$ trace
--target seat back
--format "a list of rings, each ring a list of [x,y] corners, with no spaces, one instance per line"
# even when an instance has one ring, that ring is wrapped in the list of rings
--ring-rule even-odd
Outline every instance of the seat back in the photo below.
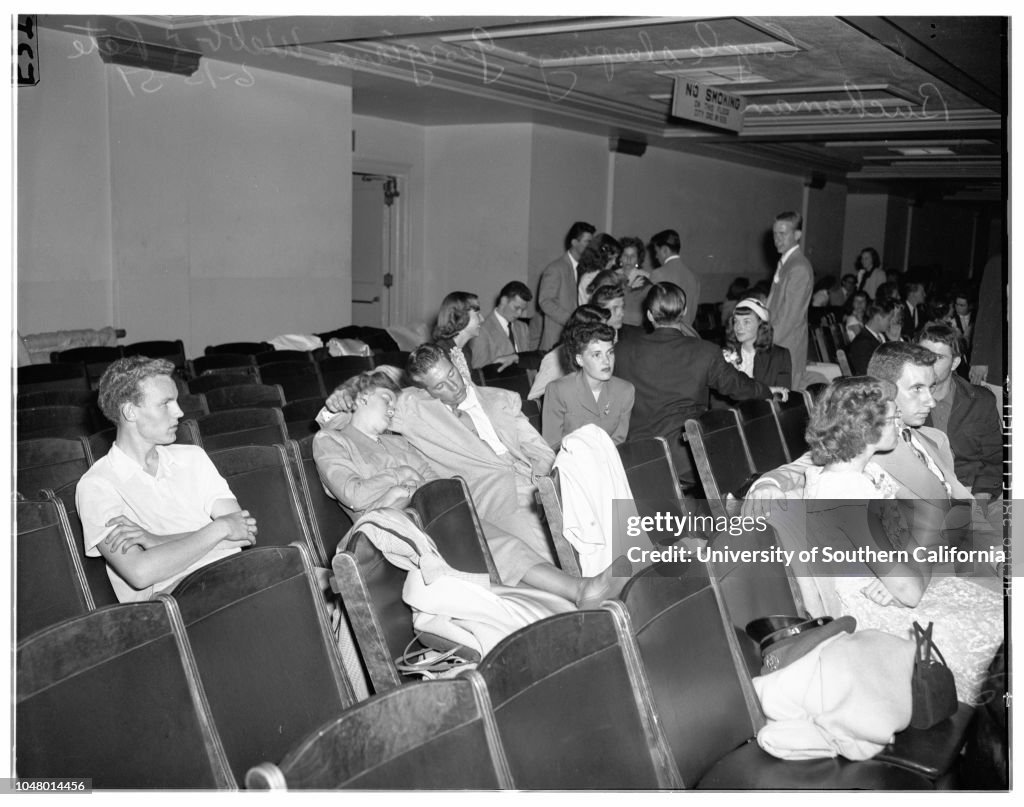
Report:
[[[749,450],[755,473],[759,475],[774,469],[788,461],[783,436],[775,412],[772,401],[767,399],[753,399],[740,402],[735,406],[743,436]]]
[[[290,437],[295,440],[301,440],[312,437],[319,429],[315,420],[316,416],[323,407],[324,403],[324,397],[314,397],[290,401],[281,407],[287,430]]]
[[[48,499],[60,501],[67,531],[70,536],[72,549],[82,570],[87,591],[92,603],[91,607],[100,607],[117,603],[118,601],[109,577],[105,560],[101,557],[85,556],[83,528],[77,508],[75,493],[78,481],[73,481],[55,489],[48,489],[43,491]]]
[[[262,367],[263,365],[284,362],[297,362],[313,363],[312,355],[310,351],[294,349],[271,349],[271,350],[258,353],[253,356],[255,363]]]
[[[51,363],[79,363],[85,366],[86,374],[91,388],[97,388],[99,380],[106,368],[115,361],[123,356],[122,346],[86,346],[51,352]]]
[[[364,356],[329,356],[319,360],[318,365],[325,390],[330,393],[348,379],[373,368],[374,364],[372,357]]]
[[[17,445],[16,490],[26,497],[35,498],[41,489],[59,487],[65,483],[79,479],[89,467],[88,443],[82,438],[73,439],[54,437],[19,441]]]
[[[374,367],[379,367],[384,365],[393,366],[405,370],[410,355],[410,351],[396,350],[387,350],[385,351],[375,352],[373,356]]]
[[[94,414],[94,407],[86,405],[51,405],[28,408],[18,408],[16,412],[17,436],[19,440],[47,437],[55,437],[74,438],[87,436],[98,428]]]
[[[179,393],[177,402],[183,413],[183,418],[194,418],[210,413],[210,408],[204,393]]]
[[[181,339],[175,340],[157,340],[136,342],[123,347],[124,356],[132,356],[139,355],[151,358],[163,358],[172,362],[178,371],[186,370],[187,362],[184,345]]]
[[[205,393],[220,387],[259,383],[254,367],[242,368],[223,368],[219,371],[198,376],[187,381],[189,393]]]
[[[679,479],[666,439],[660,436],[624,442],[617,447],[618,452],[637,507],[637,514],[642,517],[653,517],[660,513],[667,513],[681,519],[686,515],[687,509],[679,483]],[[679,538],[672,529],[647,531],[647,535],[654,544],[669,545],[676,543]]]
[[[681,784],[668,747],[653,714],[651,698],[634,653],[620,640],[612,614],[605,610],[584,610],[548,617],[519,630],[502,640],[466,676],[483,682],[516,789],[572,790],[603,790],[676,788]]]
[[[845,350],[841,348],[836,350],[836,362],[839,366],[843,376],[848,377],[853,375],[853,373]]]
[[[537,489],[537,493],[549,528],[559,568],[563,571],[576,577],[582,577],[578,552],[564,536],[564,521],[559,468],[552,468],[550,475],[536,477],[534,481]]]
[[[98,395],[96,391],[83,389],[36,389],[18,389],[16,400],[17,410],[45,406],[96,406]]]
[[[288,450],[313,542],[317,549],[322,564],[329,567],[339,543],[352,527],[353,522],[348,512],[326,492],[321,482],[312,454],[312,435],[300,441],[289,440]]]
[[[16,634],[19,641],[40,630],[72,617],[85,613],[94,607],[85,582],[84,572],[79,563],[68,524],[59,501],[43,500],[16,501],[16,524],[17,530],[15,587],[16,595]]]
[[[754,476],[754,468],[740,430],[736,412],[731,409],[713,409],[702,413],[698,420],[688,419],[685,425],[685,430],[709,507],[714,516],[727,516],[726,500],[729,494],[741,499]]]
[[[628,581],[618,600],[606,606],[615,613],[625,641],[635,642],[657,713],[685,786],[691,789],[717,760],[752,738],[760,726],[753,717],[760,714],[756,706],[756,696],[748,677],[740,674],[742,658],[715,584],[705,563],[695,560],[682,564],[658,564],[644,569]]]
[[[218,353],[193,358],[189,363],[194,376],[220,373],[224,371],[251,371],[256,365],[252,356],[244,353]]]
[[[354,701],[307,554],[300,545],[256,547],[228,556],[194,571],[176,585],[172,594],[179,608],[200,677],[231,768],[240,785],[249,768],[265,760],[281,760],[290,748],[328,719],[337,716]]]
[[[206,346],[204,350],[204,355],[207,356],[221,354],[244,354],[253,356],[275,349],[271,343],[262,341],[257,342],[232,342]]]
[[[18,391],[65,390],[87,391],[91,390],[87,372],[83,363],[77,362],[52,362],[48,364],[37,364],[18,367],[17,374]]]
[[[233,788],[234,784],[173,602],[162,598],[156,601],[108,606],[65,621],[20,642],[17,649],[16,700],[16,775],[24,778],[89,777],[96,789],[150,789]]]
[[[498,365],[489,365],[472,372],[474,382],[481,386],[498,387],[518,393],[523,401],[527,399],[532,385],[526,370],[514,364],[501,371],[497,370]]]
[[[792,394],[786,402],[778,401],[771,402],[776,415],[779,428],[783,436],[785,446],[789,461],[793,461],[804,454],[808,449],[805,433],[809,418],[808,405],[804,396]]]
[[[492,582],[500,583],[499,577],[468,489],[464,480],[458,476],[447,479],[437,479],[420,486],[412,496],[410,506],[418,514],[422,530],[434,541],[441,555],[450,566],[462,572],[488,574]]]
[[[210,459],[229,486],[240,506],[256,518],[258,529],[257,545],[282,547],[295,542],[301,543],[311,557],[320,562],[319,554],[312,543],[305,520],[298,490],[284,445],[253,445],[227,448],[209,452]]]
[[[522,395],[522,405],[521,410],[524,416],[526,416],[532,427],[539,433],[542,431],[542,414],[540,406],[537,400],[530,400]]]
[[[280,386],[261,383],[219,387],[208,391],[205,395],[210,412],[245,408],[276,407],[280,408],[285,402],[284,395]]]
[[[828,330],[831,336],[832,341],[835,345],[837,349],[844,348],[850,343],[844,326],[834,321],[828,324]]]
[[[263,384],[275,384],[280,386],[286,402],[309,398],[317,398],[322,402],[326,396],[318,366],[309,359],[303,360],[284,361],[261,365],[259,370]]]
[[[386,692],[360,703],[324,725],[295,747],[279,766],[261,764],[245,777],[248,789],[336,790],[341,789],[380,790],[410,789],[423,790],[494,790],[512,787],[504,755],[473,682],[457,679],[418,682]]]
[[[232,447],[258,445],[268,446],[285,443],[288,438],[282,413],[279,408],[243,408],[213,412],[192,421],[196,424],[204,448],[209,451]]]
[[[365,666],[371,689],[376,693],[385,692],[404,683],[394,662],[410,645],[417,647],[416,635],[412,625],[412,611],[401,597],[407,573],[388,561],[364,533],[357,531],[350,535],[342,550],[332,557],[332,568],[337,588],[343,602],[360,655]]]

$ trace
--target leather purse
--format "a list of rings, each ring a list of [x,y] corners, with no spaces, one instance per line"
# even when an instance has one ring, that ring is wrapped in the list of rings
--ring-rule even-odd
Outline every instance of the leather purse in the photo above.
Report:
[[[916,643],[916,652],[912,680],[912,713],[910,725],[916,729],[928,729],[953,715],[959,710],[954,677],[938,648],[932,640],[932,622],[924,629],[916,620],[913,625]]]

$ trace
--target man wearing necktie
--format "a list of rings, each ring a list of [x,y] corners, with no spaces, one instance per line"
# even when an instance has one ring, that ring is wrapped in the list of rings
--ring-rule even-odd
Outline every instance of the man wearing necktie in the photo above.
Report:
[[[936,382],[936,354],[917,345],[896,341],[879,345],[867,367],[867,375],[892,382],[897,386],[896,404],[901,423],[901,439],[892,451],[877,453],[872,459],[897,482],[896,495],[916,541],[926,546],[955,534],[961,548],[1000,548],[1002,537],[993,531],[982,508],[967,487],[955,476],[955,465],[947,436],[937,429],[923,425],[936,405],[932,392]],[[743,515],[759,516],[771,511],[773,499],[802,497],[805,470],[812,465],[810,454],[806,453],[795,461],[765,474],[751,486],[743,505]],[[936,529],[940,523],[947,532],[942,536]]]
[[[813,267],[801,250],[799,242],[802,236],[802,216],[796,212],[785,212],[777,215],[773,227],[773,240],[780,257],[767,302],[767,307],[772,313],[772,322],[774,330],[774,343],[789,350],[792,361],[792,389],[803,389],[802,377],[807,361],[809,335],[807,315],[813,289]]]
[[[904,288],[904,309],[901,327],[901,335],[904,340],[911,341],[916,333],[925,324],[925,314],[924,310],[925,292],[923,284],[919,283],[909,283]]]
[[[523,368],[536,369],[539,365],[539,356],[529,350],[529,328],[522,318],[528,313],[529,303],[533,297],[528,287],[520,281],[512,281],[501,289],[496,306],[482,323],[479,334],[469,342],[472,369],[477,369],[496,363],[501,371],[514,363]]]
[[[887,334],[894,317],[897,304],[893,300],[883,299],[868,304],[864,314],[864,325],[851,342],[846,350],[852,372],[854,376],[866,374],[869,361],[879,346],[889,341]]]

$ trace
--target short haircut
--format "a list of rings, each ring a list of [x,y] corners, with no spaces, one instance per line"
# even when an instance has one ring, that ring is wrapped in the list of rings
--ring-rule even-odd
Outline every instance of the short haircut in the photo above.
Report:
[[[564,246],[567,251],[571,247],[572,242],[579,239],[583,234],[588,233],[592,235],[596,233],[596,229],[593,225],[583,221],[576,221],[570,228],[565,238]]]
[[[518,281],[512,281],[504,285],[499,293],[498,299],[518,297],[525,302],[530,302],[532,299],[532,293],[525,283]]]
[[[902,292],[904,299],[905,299],[914,291],[918,289],[924,290],[924,284],[919,282],[908,282],[903,285]]]
[[[612,299],[625,298],[624,285],[621,278],[615,270],[607,270],[598,273],[588,286],[586,290],[591,302],[602,305]]]
[[[786,222],[791,224],[794,230],[802,230],[802,215],[795,211],[786,211],[778,214],[775,218],[775,222]]]
[[[425,343],[412,351],[407,362],[406,369],[410,377],[414,382],[432,369],[443,360],[451,360],[447,350],[435,343]]]
[[[656,250],[662,246],[666,247],[672,252],[678,254],[681,248],[681,242],[679,234],[675,230],[667,229],[659,232],[652,236],[650,240],[651,246]]]
[[[437,321],[432,333],[432,337],[435,341],[445,338],[452,338],[466,327],[470,321],[471,311],[480,309],[478,296],[472,293],[460,291],[456,291],[448,294],[444,299],[439,310]]]
[[[883,343],[876,348],[869,361],[867,369],[868,375],[896,384],[903,373],[904,367],[908,364],[924,367],[930,367],[934,365],[938,357],[930,351],[918,345],[897,341]]]
[[[845,284],[848,280],[856,283],[856,276],[850,272],[846,274],[842,275],[840,282]]]
[[[174,377],[175,365],[166,359],[141,356],[132,356],[119,359],[110,364],[100,378],[98,399],[99,407],[106,418],[115,424],[119,423],[123,405],[130,402],[138,406],[143,401],[142,382],[151,377],[162,376]]]
[[[920,329],[913,340],[918,344],[928,341],[947,345],[951,351],[951,355],[955,358],[963,355],[963,349],[959,332],[945,322],[929,322]]]
[[[615,331],[608,325],[604,323],[581,323],[571,327],[565,339],[567,355],[571,366],[578,368],[580,366],[576,360],[576,356],[584,352],[587,346],[594,341],[602,341],[614,344],[615,340]]]
[[[850,460],[861,454],[869,444],[879,442],[886,420],[888,403],[894,401],[897,390],[892,382],[871,377],[860,376],[839,378],[826,387],[811,408],[809,423],[805,434],[813,462],[818,466]]]
[[[378,389],[386,389],[397,395],[401,392],[401,386],[395,382],[390,374],[378,369],[361,372],[347,380],[338,388],[348,393],[353,403],[361,395],[370,393]]]
[[[897,307],[897,302],[889,298],[879,298],[867,305],[864,316],[866,322],[878,315],[884,315],[892,313]]]
[[[685,313],[686,305],[686,296],[684,291],[676,284],[669,282],[660,282],[652,285],[644,300],[644,310],[650,314],[655,325],[672,325],[681,322]]]

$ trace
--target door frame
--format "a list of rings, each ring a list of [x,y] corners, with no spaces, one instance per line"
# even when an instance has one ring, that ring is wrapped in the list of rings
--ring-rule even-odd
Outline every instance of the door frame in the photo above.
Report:
[[[408,217],[406,206],[409,193],[409,173],[411,166],[405,164],[352,158],[351,174],[376,174],[394,177],[397,181],[399,193],[391,207],[390,253],[391,257],[390,269],[395,279],[387,297],[387,306],[382,306],[383,327],[407,324],[409,303],[409,246]],[[350,243],[349,265],[351,278],[352,255]]]

